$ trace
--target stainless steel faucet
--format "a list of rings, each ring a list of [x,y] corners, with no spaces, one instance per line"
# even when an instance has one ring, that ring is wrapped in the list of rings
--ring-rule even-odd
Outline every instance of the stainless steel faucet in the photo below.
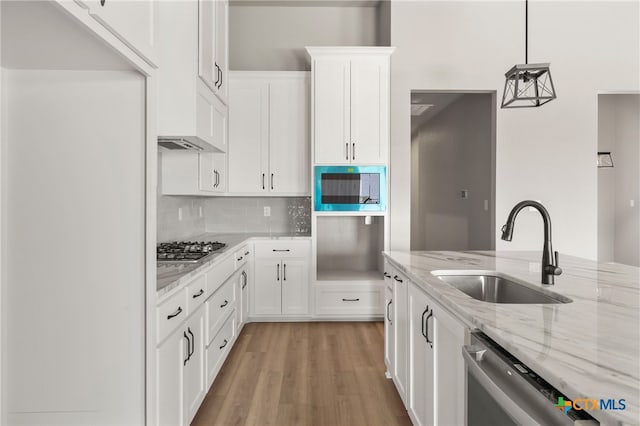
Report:
[[[515,218],[522,209],[526,207],[534,207],[542,216],[544,224],[544,242],[542,258],[541,273],[541,284],[554,285],[554,276],[562,274],[562,270],[559,266],[558,252],[553,253],[551,238],[551,220],[548,212],[543,205],[538,202],[531,200],[526,200],[520,202],[514,206],[509,215],[507,222],[502,228],[502,240],[508,241],[512,240]]]

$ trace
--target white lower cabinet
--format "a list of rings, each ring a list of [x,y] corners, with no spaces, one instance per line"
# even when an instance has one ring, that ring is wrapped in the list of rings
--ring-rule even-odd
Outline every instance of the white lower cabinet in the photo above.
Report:
[[[214,338],[209,344],[206,350],[206,376],[207,388],[212,385],[232,345],[236,335],[236,315],[232,314],[227,319]]]
[[[270,316],[297,315],[308,315],[309,260],[310,240],[292,240],[290,241],[268,241],[255,243],[255,264],[251,290],[253,305],[252,314]]]
[[[463,404],[458,403],[464,400],[465,379],[464,374],[464,364],[461,351],[466,341],[466,328],[416,285],[409,283],[409,364],[408,368],[409,380],[407,407],[411,419],[415,426],[432,425],[452,425],[465,424]]]
[[[395,352],[393,347],[395,336],[393,321],[393,312],[395,307],[393,304],[392,279],[391,275],[388,272],[389,268],[388,263],[385,262],[384,282],[385,306],[384,329],[384,358],[386,369],[387,369],[386,374],[388,378],[391,378],[393,373],[394,358]]]
[[[182,425],[189,424],[204,398],[206,391],[204,380],[204,309],[201,305],[198,310],[180,327],[174,332],[156,349],[158,374],[157,393],[157,414],[158,424],[165,425]]]
[[[206,394],[207,390],[205,382],[205,355],[204,351],[205,345],[205,332],[204,327],[205,311],[202,305],[196,312],[191,316],[186,325],[186,336],[190,341],[187,350],[187,358],[184,362],[184,375],[183,379],[184,403],[186,418],[185,424],[189,424],[195,415]]]
[[[409,282],[406,277],[399,274],[395,269],[391,269],[393,284],[392,298],[394,302],[393,316],[394,332],[394,340],[393,344],[394,348],[394,365],[392,378],[403,402],[407,405],[408,358],[409,341],[408,338],[409,331],[407,310],[408,300],[408,288]]]

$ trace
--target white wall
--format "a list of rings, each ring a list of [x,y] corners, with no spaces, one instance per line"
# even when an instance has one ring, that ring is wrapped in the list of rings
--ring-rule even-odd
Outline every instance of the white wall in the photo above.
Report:
[[[230,70],[310,70],[310,63],[304,46],[375,46],[378,41],[377,23],[386,21],[378,16],[378,8],[373,6],[363,7],[356,6],[342,7],[334,5],[330,6],[279,6],[231,5],[229,15],[229,54]]]
[[[594,259],[597,254],[597,193],[594,154],[597,149],[597,91],[640,90],[639,3],[622,1],[533,1],[529,7],[529,62],[549,62],[559,98],[539,109],[497,110],[496,228],[500,229],[513,205],[524,199],[540,199],[550,212],[553,222],[554,250]],[[501,97],[505,73],[511,66],[524,61],[524,2],[485,1],[449,2],[414,1],[393,1],[391,7],[391,45],[397,48],[392,57],[391,145],[391,249],[408,249],[410,237],[410,189],[410,90],[497,90]],[[517,220],[513,242],[497,241],[496,249],[542,249],[542,222],[536,213],[523,212]]]
[[[614,163],[614,168],[598,168],[598,260],[603,261],[613,261],[640,267],[640,99],[640,95],[599,95],[598,110],[598,151],[611,151]]]
[[[491,94],[467,94],[459,98],[417,129],[412,139],[412,150],[417,158],[412,158],[413,175],[411,185],[414,195],[411,201],[412,226],[411,233],[411,250],[488,250],[492,249],[492,150],[492,112],[493,102]],[[461,198],[461,190],[468,190],[468,199]],[[488,209],[483,208],[486,199]]]

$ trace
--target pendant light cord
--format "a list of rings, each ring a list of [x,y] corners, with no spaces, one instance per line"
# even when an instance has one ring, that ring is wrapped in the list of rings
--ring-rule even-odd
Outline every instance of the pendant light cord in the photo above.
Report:
[[[525,0],[525,64],[528,64],[528,0]]]

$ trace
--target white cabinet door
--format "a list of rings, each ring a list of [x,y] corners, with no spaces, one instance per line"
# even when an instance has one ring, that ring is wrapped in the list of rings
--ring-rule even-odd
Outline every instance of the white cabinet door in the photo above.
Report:
[[[389,279],[385,277],[385,308],[384,331],[384,359],[388,377],[389,377],[393,374],[392,372],[394,356],[393,344],[394,340],[394,334],[392,318],[393,312],[393,301],[392,290],[386,286],[386,281]]]
[[[186,418],[184,423],[189,425],[203,400],[207,390],[205,382],[205,332],[204,323],[205,313],[204,306],[202,305],[188,320],[186,326],[186,335],[189,336],[188,355],[186,361],[183,361],[184,371],[184,406]]]
[[[159,425],[184,425],[182,389],[183,379],[183,364],[188,356],[188,348],[186,331],[180,328],[156,349],[157,372],[156,395],[157,400],[156,405],[157,409],[156,416]]]
[[[384,57],[356,57],[351,60],[351,81],[350,88],[351,110],[350,118],[351,134],[350,159],[352,163],[363,164],[384,164],[387,160],[387,149],[389,135],[388,120],[389,88],[388,59]]]
[[[394,349],[395,355],[394,364],[393,379],[402,400],[406,403],[408,370],[408,328],[409,328],[407,311],[408,305],[408,294],[407,287],[409,283],[406,278],[397,274],[393,274],[393,293],[394,307],[393,311],[394,335]]]
[[[228,14],[229,4],[228,0],[215,0],[215,63],[217,66],[219,75],[216,86],[216,95],[225,103],[227,102],[228,72]]]
[[[283,259],[281,263],[282,269],[281,279],[282,295],[282,314],[308,314],[308,262],[304,260]]]
[[[280,259],[274,259],[270,260],[255,260],[255,277],[252,290],[254,307],[253,312],[258,315],[281,314],[281,289],[282,267]]]
[[[313,60],[313,75],[314,83],[313,94],[314,104],[313,117],[314,123],[313,127],[315,146],[315,163],[346,164],[350,163],[350,145],[351,141],[350,128],[350,98],[349,58],[321,58]]]
[[[212,192],[226,192],[226,154],[214,153],[199,153],[199,187],[201,191]]]
[[[233,79],[229,103],[229,178],[228,187],[230,193],[258,193],[267,192],[268,167],[269,103],[269,86],[268,81],[260,79]]]
[[[434,334],[429,334],[432,330],[427,331],[427,322],[433,323],[432,305],[426,295],[413,284],[409,284],[409,366],[408,370],[410,378],[408,391],[407,406],[411,418],[417,426],[434,425],[434,351],[427,339],[433,342]],[[458,424],[456,423],[441,423],[445,424]]]
[[[157,25],[157,1],[115,0],[94,0],[83,2],[89,5],[89,13],[98,21],[107,28],[117,37],[149,62],[157,65],[157,54],[155,50]]]
[[[428,322],[428,331],[430,339],[433,340],[433,351],[435,370],[435,388],[434,392],[436,417],[435,424],[443,425],[450,424],[464,424],[465,417],[464,408],[455,401],[465,400],[465,368],[461,348],[465,345],[466,329],[463,325],[437,305],[433,309],[433,316]]]
[[[273,79],[269,84],[269,192],[277,194],[308,194],[310,190],[309,181],[309,163],[310,165],[308,134],[308,79],[303,77]]]
[[[215,4],[214,0],[198,0],[198,16],[199,20],[198,24],[199,30],[198,47],[199,51],[198,66],[198,73],[200,77],[207,85],[211,90],[215,90],[216,80],[219,78],[217,69],[214,63],[214,54],[215,50],[214,41],[215,17]]]

